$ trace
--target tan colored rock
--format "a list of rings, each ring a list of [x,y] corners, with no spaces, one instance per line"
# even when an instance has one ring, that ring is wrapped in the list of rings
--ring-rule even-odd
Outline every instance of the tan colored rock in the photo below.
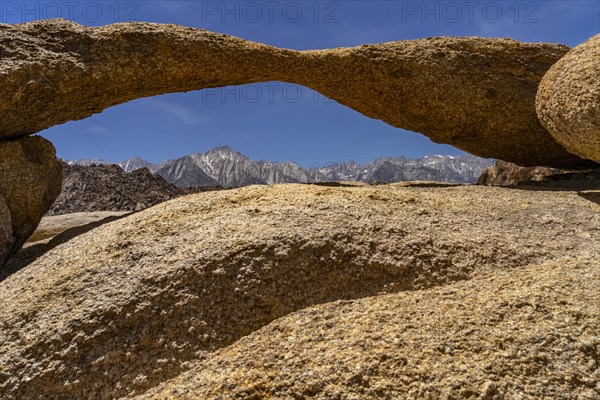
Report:
[[[304,52],[318,68],[311,68],[297,81],[372,118],[380,119],[393,126],[421,133],[438,143],[446,143],[481,157],[501,159],[526,166],[547,166],[578,169],[587,163],[570,154],[551,137],[540,124],[535,112],[535,98],[540,80],[548,69],[565,54],[567,48],[561,45],[521,43],[510,39],[460,38],[441,37],[362,46],[354,48]]]
[[[0,25],[0,44],[3,50],[0,62],[0,139],[34,133],[57,124],[85,118],[106,108],[138,98],[167,93],[275,80],[303,84],[372,118],[380,119],[394,126],[422,133],[439,143],[447,143],[479,156],[496,158],[521,164],[576,168],[592,164],[568,153],[541,126],[535,113],[535,97],[539,82],[546,71],[569,50],[565,46],[549,44],[526,44],[507,39],[457,38],[436,38],[395,42],[344,49],[297,51],[276,48],[198,29],[145,23],[126,23],[94,28],[84,27],[65,20],[50,20],[16,25]]]
[[[44,216],[33,235],[29,238],[28,243],[48,242],[53,238],[65,232],[70,230],[100,223],[105,220],[114,220],[125,216],[132,213],[129,211],[96,211],[94,212],[82,212],[60,215]]]
[[[499,160],[498,160],[494,166],[489,167],[484,170],[477,183],[479,185],[502,186],[512,186],[527,182],[540,181],[549,176],[560,173],[563,170],[544,167],[521,167],[515,164]]]
[[[168,93],[270,80],[287,63],[282,60],[296,53],[208,31],[178,26],[143,23],[124,23],[95,28],[88,28],[67,20],[55,19],[15,25],[0,25],[0,45],[3,50],[0,67],[0,85],[3,89],[0,95],[0,139],[34,133],[51,126],[88,117],[109,107],[142,97]]]
[[[56,247],[74,238],[102,225],[120,219],[131,212],[85,212],[56,216],[44,216],[41,221],[36,230],[28,240],[18,252],[11,256],[0,271],[0,282],[21,269],[27,266],[44,254]]]
[[[11,217],[10,212],[2,195],[0,192],[0,266],[2,266],[11,253],[13,248],[14,242],[14,238],[12,234],[12,221]]]
[[[10,213],[12,229],[13,243],[9,246],[4,241],[0,243],[0,248],[10,248],[9,255],[15,253],[25,242],[35,230],[44,214],[49,210],[61,189],[62,174],[61,165],[57,159],[53,145],[42,137],[32,136],[10,141],[0,141],[0,192]]]
[[[276,321],[195,365],[190,371],[136,399],[301,399],[542,399],[596,399],[600,396],[598,361],[598,348],[600,344],[600,264],[598,260],[582,262],[563,260],[521,269],[497,271],[494,275],[424,291],[408,292],[353,301],[342,301],[321,305],[297,312]]]
[[[600,33],[573,49],[552,67],[544,77],[539,88],[536,103],[538,115],[542,123],[555,139],[569,151],[581,157],[600,162]]]
[[[519,186],[536,187],[559,188],[574,190],[592,190],[600,188],[600,167],[587,170],[567,170],[543,167],[521,167],[512,163],[498,160],[495,165],[487,168],[483,171],[477,182],[478,185],[499,186]]]
[[[81,398],[107,399],[138,395],[192,368],[192,364],[283,316],[311,305],[410,290],[421,290],[492,273],[571,256],[584,262],[600,259],[600,205],[574,192],[520,191],[487,187],[444,187],[393,185],[375,187],[329,187],[310,185],[285,185],[268,187],[256,186],[224,192],[214,192],[181,197],[100,227],[59,246],[0,283],[0,397],[4,399]],[[571,330],[579,326],[576,320],[564,322]]]

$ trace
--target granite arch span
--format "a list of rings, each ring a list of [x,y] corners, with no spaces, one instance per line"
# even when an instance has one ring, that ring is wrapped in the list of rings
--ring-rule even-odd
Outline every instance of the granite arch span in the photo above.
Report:
[[[421,133],[438,143],[449,144],[478,156],[501,159],[523,165],[568,168],[588,167],[594,163],[570,154],[542,127],[536,115],[535,98],[539,83],[546,71],[569,50],[566,46],[551,44],[526,44],[507,39],[461,38],[441,37],[326,50],[297,51],[278,48],[200,29],[149,23],[124,23],[92,28],[64,20],[49,20],[17,25],[0,25],[0,86],[0,140],[32,134],[55,125],[88,117],[109,107],[138,98],[168,93],[271,81],[280,81],[304,85],[371,118],[379,119],[393,126]]]

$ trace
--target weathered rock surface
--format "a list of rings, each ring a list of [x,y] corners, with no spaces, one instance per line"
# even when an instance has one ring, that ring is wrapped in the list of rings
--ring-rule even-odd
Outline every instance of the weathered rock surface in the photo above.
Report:
[[[0,282],[16,272],[24,268],[43,255],[58,246],[69,241],[76,237],[88,232],[104,224],[115,221],[131,213],[132,212],[114,211],[110,212],[105,211],[101,212],[92,212],[74,213],[65,215],[49,216],[43,217],[36,230],[19,251],[9,258],[0,271]]]
[[[521,167],[509,162],[498,160],[494,166],[485,169],[479,178],[477,184],[481,185],[500,186],[523,186],[543,188],[553,188],[557,189],[561,188],[573,190],[593,190],[600,189],[600,168],[596,168],[587,170],[566,170],[542,167]]]
[[[544,77],[539,88],[536,103],[538,115],[542,123],[555,139],[569,151],[581,157],[600,162],[600,33],[573,49],[552,67]]]
[[[425,291],[407,292],[352,301],[341,301],[309,308],[280,319],[196,364],[190,371],[136,399],[254,399],[265,398],[288,399],[486,399],[596,399],[600,397],[599,347],[600,321],[600,262],[562,260],[515,270],[501,270],[492,276]]]
[[[450,144],[479,156],[501,159],[524,165],[578,168],[593,164],[569,153],[542,128],[535,111],[535,97],[539,82],[546,71],[569,50],[565,46],[549,44],[526,44],[507,39],[457,38],[436,38],[395,42],[344,49],[297,51],[276,48],[198,29],[145,23],[126,23],[94,28],[84,27],[65,20],[50,20],[16,25],[0,25],[0,45],[3,49],[0,67],[0,139],[34,133],[57,124],[88,117],[109,107],[138,98],[166,93],[275,80],[303,84],[372,118],[380,119],[394,126],[422,133],[437,142]]]
[[[61,166],[55,155],[55,150],[52,144],[43,138],[37,137],[26,137],[16,140],[0,141],[0,194],[4,199],[5,205],[10,212],[10,220],[12,227],[12,240],[0,242],[0,249],[4,249],[0,255],[0,267],[8,256],[17,251],[35,230],[42,217],[50,207],[60,192],[62,179]],[[6,211],[0,211],[0,219],[7,221],[6,217],[1,217]],[[10,249],[6,255],[6,248]],[[5,232],[0,238],[5,237]],[[10,241],[13,245],[7,245]]]
[[[309,69],[299,82],[370,117],[380,119],[394,126],[422,133],[436,142],[449,144],[481,157],[500,159],[527,166],[580,167],[586,163],[571,155],[550,136],[540,124],[535,112],[535,98],[540,81],[547,69],[564,55],[567,48],[561,45],[520,43],[510,39],[458,38],[442,37],[362,46],[354,48],[305,52],[305,56],[313,59],[318,68]]]
[[[2,266],[11,253],[14,243],[14,238],[12,234],[12,221],[11,217],[10,212],[2,194],[0,192],[0,266]]]
[[[168,183],[159,175],[151,173],[146,167],[127,173],[116,164],[84,165],[73,165],[63,162],[63,181],[61,193],[46,215],[60,215],[87,212],[110,211],[139,211],[171,199],[187,194],[218,190],[223,190],[223,187],[217,186],[194,187],[182,189]]]
[[[511,186],[526,182],[540,181],[549,176],[561,173],[563,170],[553,168],[541,167],[521,167],[512,163],[498,160],[495,165],[485,169],[479,178],[477,184],[481,185],[502,186]]]
[[[196,363],[276,319],[311,305],[409,290],[421,290],[499,271],[514,273],[519,267],[575,256],[578,263],[589,266],[600,257],[600,202],[574,192],[521,191],[487,187],[441,187],[390,185],[373,187],[329,187],[309,185],[285,185],[206,193],[178,198],[100,227],[59,246],[0,283],[0,395],[3,399],[80,398],[108,399],[140,394],[188,370]],[[507,361],[520,343],[540,339],[539,346],[550,349],[557,343],[543,341],[556,324],[564,324],[557,335],[582,330],[572,346],[588,343],[582,340],[597,331],[588,318],[588,309],[581,309],[581,320],[552,319],[554,303],[547,305],[532,288],[531,300],[548,321],[535,316],[527,331],[501,333],[514,338],[515,344],[482,343],[500,360],[499,346],[508,345]],[[477,319],[466,320],[473,293],[463,295],[458,289],[452,297],[466,311],[451,328],[472,329],[484,339],[493,325],[478,328]],[[564,309],[578,308],[582,295],[592,307],[593,299],[587,291],[593,280],[586,278],[578,293],[567,284]],[[517,378],[533,367],[531,377],[543,376],[530,347],[521,350],[532,357],[530,364],[514,366]],[[410,330],[419,344],[419,317],[401,312],[409,308],[404,304],[395,311],[416,324]],[[550,279],[542,293],[562,297],[563,288]],[[521,312],[535,312],[525,302],[511,304],[521,322]],[[553,361],[574,361],[569,351],[559,359],[551,349],[550,366]],[[568,384],[583,391],[589,383],[575,380]],[[520,291],[536,278],[527,276],[518,287]],[[468,373],[456,372],[456,380],[470,380]],[[492,307],[487,315],[500,317],[500,310]],[[467,351],[449,346],[446,358],[455,351]],[[430,342],[423,342],[430,351],[437,351]],[[399,363],[396,370],[400,379],[404,373]],[[422,312],[437,312],[431,304]],[[490,293],[490,298],[502,298],[501,293]],[[457,335],[457,346],[466,343]],[[461,368],[457,363],[444,368]]]

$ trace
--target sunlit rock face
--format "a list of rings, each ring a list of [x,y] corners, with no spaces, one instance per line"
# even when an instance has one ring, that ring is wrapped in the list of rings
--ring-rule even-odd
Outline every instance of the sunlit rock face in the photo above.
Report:
[[[536,102],[538,115],[542,123],[555,139],[569,151],[581,157],[600,162],[600,33],[573,49],[550,69],[541,82]]]
[[[86,27],[64,20],[49,20],[17,25],[0,25],[0,87],[0,138],[9,138],[34,133],[54,125],[85,118],[106,108],[138,98],[160,94],[276,80],[305,85],[369,117],[382,120],[394,126],[422,133],[436,142],[450,144],[479,156],[509,161],[522,165],[578,168],[593,164],[567,152],[539,123],[535,109],[535,97],[539,83],[545,72],[570,49],[561,45],[520,43],[509,39],[457,38],[432,38],[328,50],[296,51],[277,48],[199,29],[147,23],[125,23],[93,28]]]
[[[370,365],[372,352],[345,342],[369,336],[371,311],[343,313],[358,325],[335,318],[330,321],[341,330],[327,333],[312,323],[295,324],[294,312],[313,305],[399,293],[402,306],[389,305],[395,318],[381,316],[380,342],[394,341],[397,334],[417,347],[378,348],[376,353],[411,360],[407,369],[386,368],[383,377],[370,368],[362,372],[365,379],[396,379],[393,385],[408,393],[403,378],[419,382],[417,371],[428,371],[437,378],[420,382],[446,388],[462,374],[460,360],[478,359],[475,364],[465,363],[476,378],[466,379],[465,385],[479,385],[480,377],[501,383],[539,384],[547,379],[546,388],[583,392],[593,379],[583,373],[594,353],[584,344],[599,334],[596,299],[590,296],[600,254],[600,208],[594,195],[573,191],[533,191],[477,186],[450,186],[412,183],[371,187],[351,186],[287,185],[259,186],[180,197],[97,228],[60,245],[0,283],[0,399],[112,399],[140,395],[189,370],[203,382],[197,388],[193,378],[168,386],[200,392],[191,398],[214,398],[206,394],[223,384],[237,391],[270,375],[245,369],[248,356],[274,375],[267,392],[278,398],[291,398],[295,388],[289,379],[307,384],[329,375],[332,391],[350,383],[335,361],[336,342],[353,348],[342,352],[349,365]],[[268,324],[290,314],[283,331],[301,335],[289,352]],[[302,375],[304,355],[325,368],[312,378]],[[450,349],[419,362],[417,348],[434,350],[436,343]],[[583,268],[568,286],[558,285],[576,266]],[[452,285],[483,276],[490,277],[485,284]],[[244,343],[235,343],[253,332],[254,353]],[[425,339],[437,322],[440,336]],[[469,340],[476,337],[480,347],[469,351]],[[218,353],[231,350],[241,363]],[[283,372],[286,354],[295,361]],[[579,329],[584,333],[576,338],[563,336]],[[337,398],[323,387],[321,398]],[[485,362],[503,369],[486,371]],[[442,312],[446,299],[456,305]],[[568,389],[560,386],[573,377]],[[417,304],[416,298],[431,298]],[[237,370],[244,379],[234,379]],[[156,398],[171,398],[161,392]]]

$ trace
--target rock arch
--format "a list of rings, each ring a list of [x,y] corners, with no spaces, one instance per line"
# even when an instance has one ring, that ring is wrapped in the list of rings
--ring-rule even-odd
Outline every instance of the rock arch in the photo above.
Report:
[[[476,155],[501,159],[522,165],[576,168],[593,164],[569,153],[540,125],[535,110],[535,97],[539,83],[545,72],[570,49],[561,45],[520,43],[509,39],[457,38],[432,38],[327,50],[297,51],[277,48],[199,29],[148,23],[125,23],[92,28],[57,19],[17,25],[0,25],[1,66],[0,73],[0,139],[29,135],[58,124],[85,118],[109,107],[142,97],[224,86],[269,81],[282,81],[305,85],[369,117],[382,120],[393,126],[422,133],[436,142],[449,144]]]

